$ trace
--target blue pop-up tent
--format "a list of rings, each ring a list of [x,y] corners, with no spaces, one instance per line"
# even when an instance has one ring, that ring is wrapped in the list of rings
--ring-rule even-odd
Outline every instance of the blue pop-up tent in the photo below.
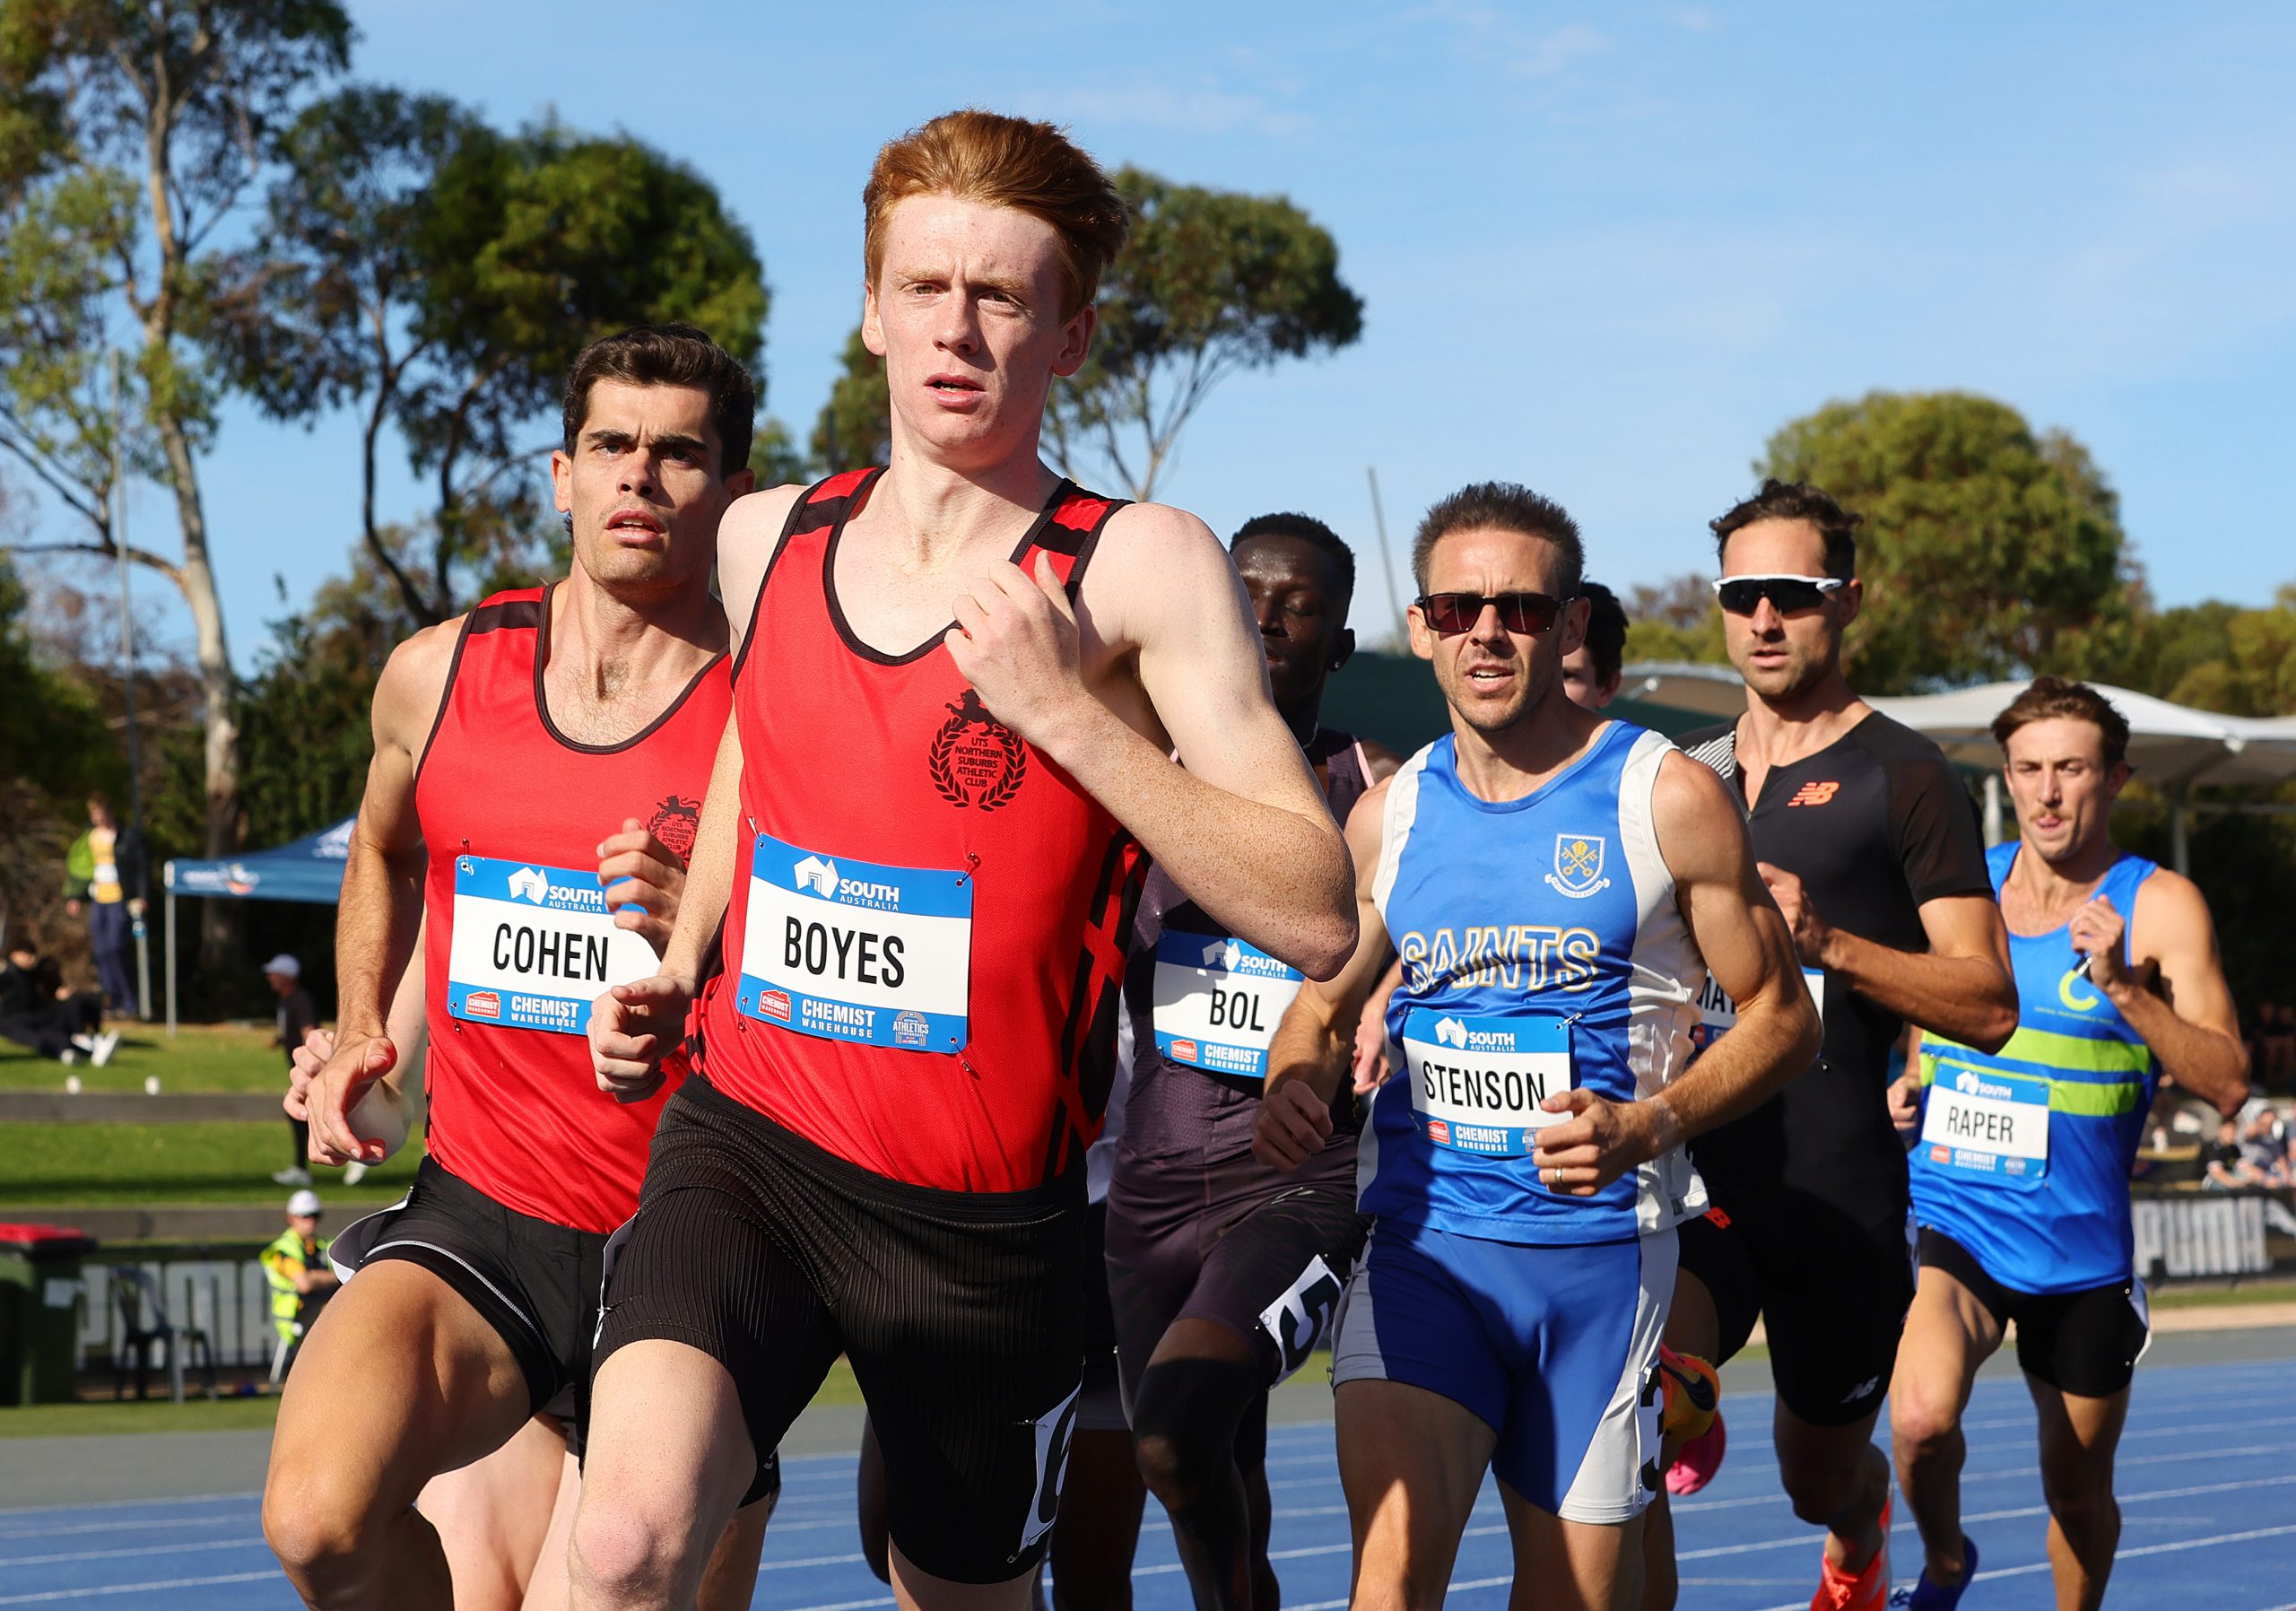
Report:
[[[169,1033],[176,1029],[176,901],[178,896],[289,901],[329,904],[338,901],[354,817],[290,843],[231,859],[171,859],[164,866],[168,1016]]]

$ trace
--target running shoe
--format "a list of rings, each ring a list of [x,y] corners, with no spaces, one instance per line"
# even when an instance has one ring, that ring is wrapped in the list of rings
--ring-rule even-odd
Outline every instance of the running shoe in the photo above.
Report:
[[[1726,1450],[1726,1434],[1724,1418],[1718,1407],[1708,1431],[1683,1444],[1665,1476],[1668,1493],[1678,1497],[1696,1493],[1710,1482],[1722,1462]]]
[[[1953,1611],[1979,1569],[1979,1551],[1974,1543],[1965,1533],[1962,1537],[1963,1565],[1960,1582],[1950,1586],[1942,1586],[1933,1581],[1925,1568],[1918,1581],[1909,1591],[1902,1591],[1892,1598],[1892,1607],[1904,1607],[1909,1611]]]
[[[1677,1353],[1661,1344],[1658,1366],[1662,1394],[1661,1435],[1686,1442],[1705,1434],[1718,1414],[1718,1378],[1714,1367],[1702,1358]]]
[[[1811,1602],[1812,1611],[1885,1611],[1891,1598],[1889,1534],[1894,1501],[1886,1501],[1880,1520],[1882,1544],[1863,1571],[1853,1573],[1822,1557],[1822,1581]]]
[[[108,1064],[118,1046],[121,1038],[119,1032],[108,1032],[95,1036],[91,1057],[91,1064],[96,1067],[102,1067]]]
[[[353,1160],[345,1165],[342,1179],[345,1186],[356,1185],[364,1178],[368,1167],[362,1161]]]
[[[288,1187],[308,1187],[311,1185],[313,1178],[306,1168],[290,1168],[274,1173],[271,1178],[278,1185]]]

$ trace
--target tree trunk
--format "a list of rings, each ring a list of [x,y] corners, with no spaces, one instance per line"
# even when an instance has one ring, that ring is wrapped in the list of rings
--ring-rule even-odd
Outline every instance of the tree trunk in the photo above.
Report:
[[[202,682],[205,784],[205,856],[228,858],[239,849],[239,734],[235,711],[235,684],[229,656],[224,619],[211,565],[196,461],[180,422],[164,415],[158,421],[174,483],[184,553],[178,578],[196,629],[196,654]],[[203,902],[199,954],[201,971],[211,980],[229,979],[237,971],[243,933],[239,902],[212,900]]]

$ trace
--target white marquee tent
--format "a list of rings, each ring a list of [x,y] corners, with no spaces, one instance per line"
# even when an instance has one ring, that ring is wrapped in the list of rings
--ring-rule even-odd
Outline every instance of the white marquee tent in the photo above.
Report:
[[[2266,785],[2296,779],[2296,717],[2242,718],[2200,710],[2109,684],[2094,684],[2131,724],[2129,759],[2136,772],[2170,802],[2173,865],[2187,871],[2189,820],[2195,813],[2234,811],[2288,812],[2296,807],[2281,804],[2196,803],[2195,788]],[[2022,681],[1991,684],[1938,694],[1872,700],[1874,707],[1934,739],[1958,764],[1984,771],[1987,840],[1997,843],[2004,832],[1998,771],[1999,753],[1989,733],[1992,720],[2027,684]],[[1625,666],[1622,693],[1649,702],[1727,718],[1744,710],[1744,688],[1732,667],[1692,663],[1642,663]]]

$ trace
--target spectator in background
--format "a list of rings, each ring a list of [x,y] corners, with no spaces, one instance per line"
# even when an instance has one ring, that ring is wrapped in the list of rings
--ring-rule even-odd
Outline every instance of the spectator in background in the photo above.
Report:
[[[0,1037],[21,1043],[40,1056],[56,1058],[68,1065],[83,1059],[99,1067],[109,1062],[117,1044],[118,1034],[101,1032],[101,999],[91,993],[72,991],[62,981],[60,970],[53,960],[43,958],[29,942],[19,939],[9,944],[4,968],[0,968]]]
[[[317,1234],[323,1207],[316,1193],[306,1189],[294,1191],[286,1206],[287,1229],[264,1249],[259,1258],[270,1292],[272,1318],[279,1339],[291,1349],[300,1344],[318,1310],[340,1283],[326,1258],[329,1241]]]
[[[294,1050],[318,1022],[312,997],[300,983],[300,962],[292,954],[281,954],[263,965],[266,981],[278,998],[274,1047],[282,1049],[291,1076]],[[294,1148],[290,1167],[273,1175],[275,1184],[307,1188],[313,1180],[308,1166],[309,1127],[307,1120],[289,1118]],[[346,1171],[346,1183],[356,1182]]]
[[[1627,618],[1616,596],[1600,582],[1583,581],[1578,593],[1590,602],[1590,614],[1583,646],[1564,657],[1561,665],[1566,693],[1572,701],[1587,710],[1603,710],[1617,695],[1622,680],[1622,659],[1628,628]]]
[[[86,907],[90,938],[108,1010],[116,1017],[134,1017],[138,1012],[137,994],[127,958],[132,926],[144,911],[145,856],[139,832],[119,826],[108,797],[98,792],[86,803],[91,828],[67,850],[65,888],[67,911],[76,917]]]
[[[2274,1186],[2287,1185],[2287,1129],[2275,1109],[2269,1103],[2259,1100],[2252,1104],[2240,1127],[2239,1145],[2240,1172],[2254,1184]]]
[[[2227,1118],[2221,1122],[2215,1140],[2203,1145],[2204,1188],[2224,1189],[2235,1189],[2266,1183],[2244,1159],[2239,1141],[2241,1128],[2237,1119]]]

